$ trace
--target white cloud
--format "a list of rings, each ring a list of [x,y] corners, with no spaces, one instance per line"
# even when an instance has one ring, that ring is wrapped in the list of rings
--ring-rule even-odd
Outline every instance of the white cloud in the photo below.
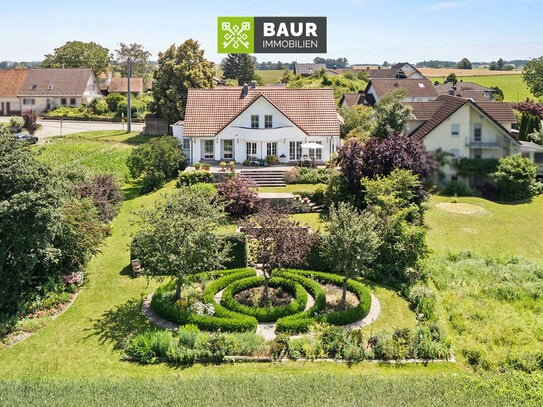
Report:
[[[461,3],[455,2],[440,2],[442,3],[437,3],[429,5],[424,7],[425,10],[430,11],[435,11],[445,9],[457,8],[461,6]]]

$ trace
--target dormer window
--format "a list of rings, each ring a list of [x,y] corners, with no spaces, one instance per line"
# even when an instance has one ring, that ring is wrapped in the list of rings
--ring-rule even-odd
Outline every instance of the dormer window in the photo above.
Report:
[[[273,122],[272,115],[265,115],[264,120],[264,127],[267,128],[272,128],[273,124]]]
[[[53,89],[53,85],[51,84],[49,85],[48,85],[47,89],[48,91],[52,91]]]
[[[251,128],[257,129],[258,127],[259,129],[259,115],[251,115]]]
[[[33,84],[30,86],[30,90],[33,91],[37,89],[37,84]]]

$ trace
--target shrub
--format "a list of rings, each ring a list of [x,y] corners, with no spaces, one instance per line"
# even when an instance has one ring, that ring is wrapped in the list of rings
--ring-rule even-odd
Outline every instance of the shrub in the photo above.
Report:
[[[408,297],[412,310],[416,313],[417,319],[424,321],[430,321],[438,319],[435,313],[436,294],[428,287],[423,285],[417,285],[412,287],[409,293]]]
[[[130,340],[124,352],[129,356],[135,357],[142,363],[152,363],[159,357],[166,357],[172,344],[173,337],[171,332],[167,331],[148,331],[138,335]]]
[[[494,177],[500,193],[501,198],[506,201],[512,201],[528,199],[534,195],[534,188],[537,166],[528,159],[517,155],[500,158]]]
[[[211,173],[207,171],[201,170],[196,170],[194,171],[187,171],[180,173],[177,179],[177,187],[188,186],[200,183],[212,183],[213,177]]]
[[[232,216],[237,218],[245,216],[254,212],[255,210],[258,199],[257,186],[254,180],[241,176],[236,176],[232,178],[228,178],[219,184],[217,191],[220,201],[224,203],[226,212]]]
[[[442,195],[453,196],[473,196],[474,192],[465,182],[459,181],[450,181],[445,187],[442,192]]]
[[[178,335],[178,345],[186,348],[193,349],[195,345],[197,337],[200,331],[196,325],[192,324],[187,324],[187,325],[180,327]]]
[[[116,216],[120,208],[122,202],[123,196],[120,184],[113,174],[95,174],[87,180],[76,183],[74,187],[77,195],[80,197],[86,197],[90,198],[92,202],[99,211],[101,222],[109,222]]]
[[[232,233],[234,234],[225,235],[224,238],[225,244],[230,245],[229,260],[224,263],[224,267],[227,269],[242,268],[248,267],[247,266],[246,239],[244,233]]]
[[[284,179],[286,183],[291,184],[327,184],[331,175],[337,171],[333,170],[320,168],[318,169],[313,169],[305,167],[294,167],[284,175]]]

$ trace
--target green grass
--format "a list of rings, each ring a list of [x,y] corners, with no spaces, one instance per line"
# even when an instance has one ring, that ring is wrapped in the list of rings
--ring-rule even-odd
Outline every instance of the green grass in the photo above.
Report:
[[[52,138],[50,142],[36,147],[39,161],[48,164],[55,169],[66,168],[75,168],[82,167],[92,172],[108,172],[116,175],[123,180],[129,180],[129,172],[125,162],[134,145],[143,142],[148,138],[140,135],[136,132],[128,133],[121,131],[95,131],[60,137]]]
[[[522,79],[522,74],[511,74],[509,75],[489,75],[467,76],[462,76],[460,79],[465,82],[472,82],[487,87],[498,87],[504,92],[504,101],[509,102],[513,102],[522,101],[528,98],[534,99],[534,97]],[[432,82],[436,80],[442,82],[444,78],[440,77],[433,77],[429,78]]]
[[[274,84],[279,82],[283,76],[284,70],[256,70],[256,74],[262,78],[264,84]]]

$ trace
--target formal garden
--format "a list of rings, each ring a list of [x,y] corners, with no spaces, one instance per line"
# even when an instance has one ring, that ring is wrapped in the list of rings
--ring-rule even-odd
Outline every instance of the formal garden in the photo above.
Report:
[[[345,173],[330,172],[326,183],[288,185],[284,190],[320,196],[326,205],[342,196],[352,196],[348,203],[329,205],[329,213],[284,214],[258,208],[254,186],[238,177],[222,181],[231,185],[176,181],[177,172],[151,171],[134,151],[163,155],[168,143],[113,132],[77,135],[71,148],[68,138],[36,149],[40,161],[77,184],[70,203],[105,190],[104,181],[94,176],[109,165],[124,193],[121,203],[96,212],[97,219],[85,219],[84,226],[101,226],[100,242],[89,242],[83,257],[64,257],[64,263],[77,272],[84,265],[83,281],[70,280],[25,305],[44,314],[37,317],[29,313],[13,322],[0,350],[0,399],[9,403],[22,391],[28,404],[37,403],[46,393],[50,404],[64,404],[77,399],[85,403],[152,402],[148,395],[159,390],[165,403],[183,400],[199,406],[210,402],[231,405],[242,395],[249,403],[322,405],[323,399],[349,406],[361,399],[377,404],[390,403],[421,405],[471,404],[491,405],[541,404],[541,323],[538,317],[541,301],[540,231],[533,219],[543,210],[541,196],[511,206],[482,199],[426,195],[414,173],[400,170],[373,177],[368,173],[358,184]],[[141,313],[141,305],[152,294],[151,309],[178,327],[175,331],[159,328]],[[381,313],[366,326],[353,326],[371,311],[371,294],[380,301]],[[81,219],[66,202],[65,222],[72,227],[72,236],[81,236],[74,219]],[[130,251],[142,260],[142,276],[132,277]],[[275,337],[269,341],[257,333],[259,325],[274,324]],[[47,314],[57,304],[68,304],[70,289],[76,297],[62,313]],[[124,157],[125,167],[111,158],[112,148]],[[235,189],[243,199],[235,203],[227,194]],[[366,170],[342,163],[352,174]],[[180,247],[192,256],[171,256]],[[364,184],[363,194],[346,192]],[[74,177],[74,169],[90,178]],[[294,248],[311,247],[305,254]]]

